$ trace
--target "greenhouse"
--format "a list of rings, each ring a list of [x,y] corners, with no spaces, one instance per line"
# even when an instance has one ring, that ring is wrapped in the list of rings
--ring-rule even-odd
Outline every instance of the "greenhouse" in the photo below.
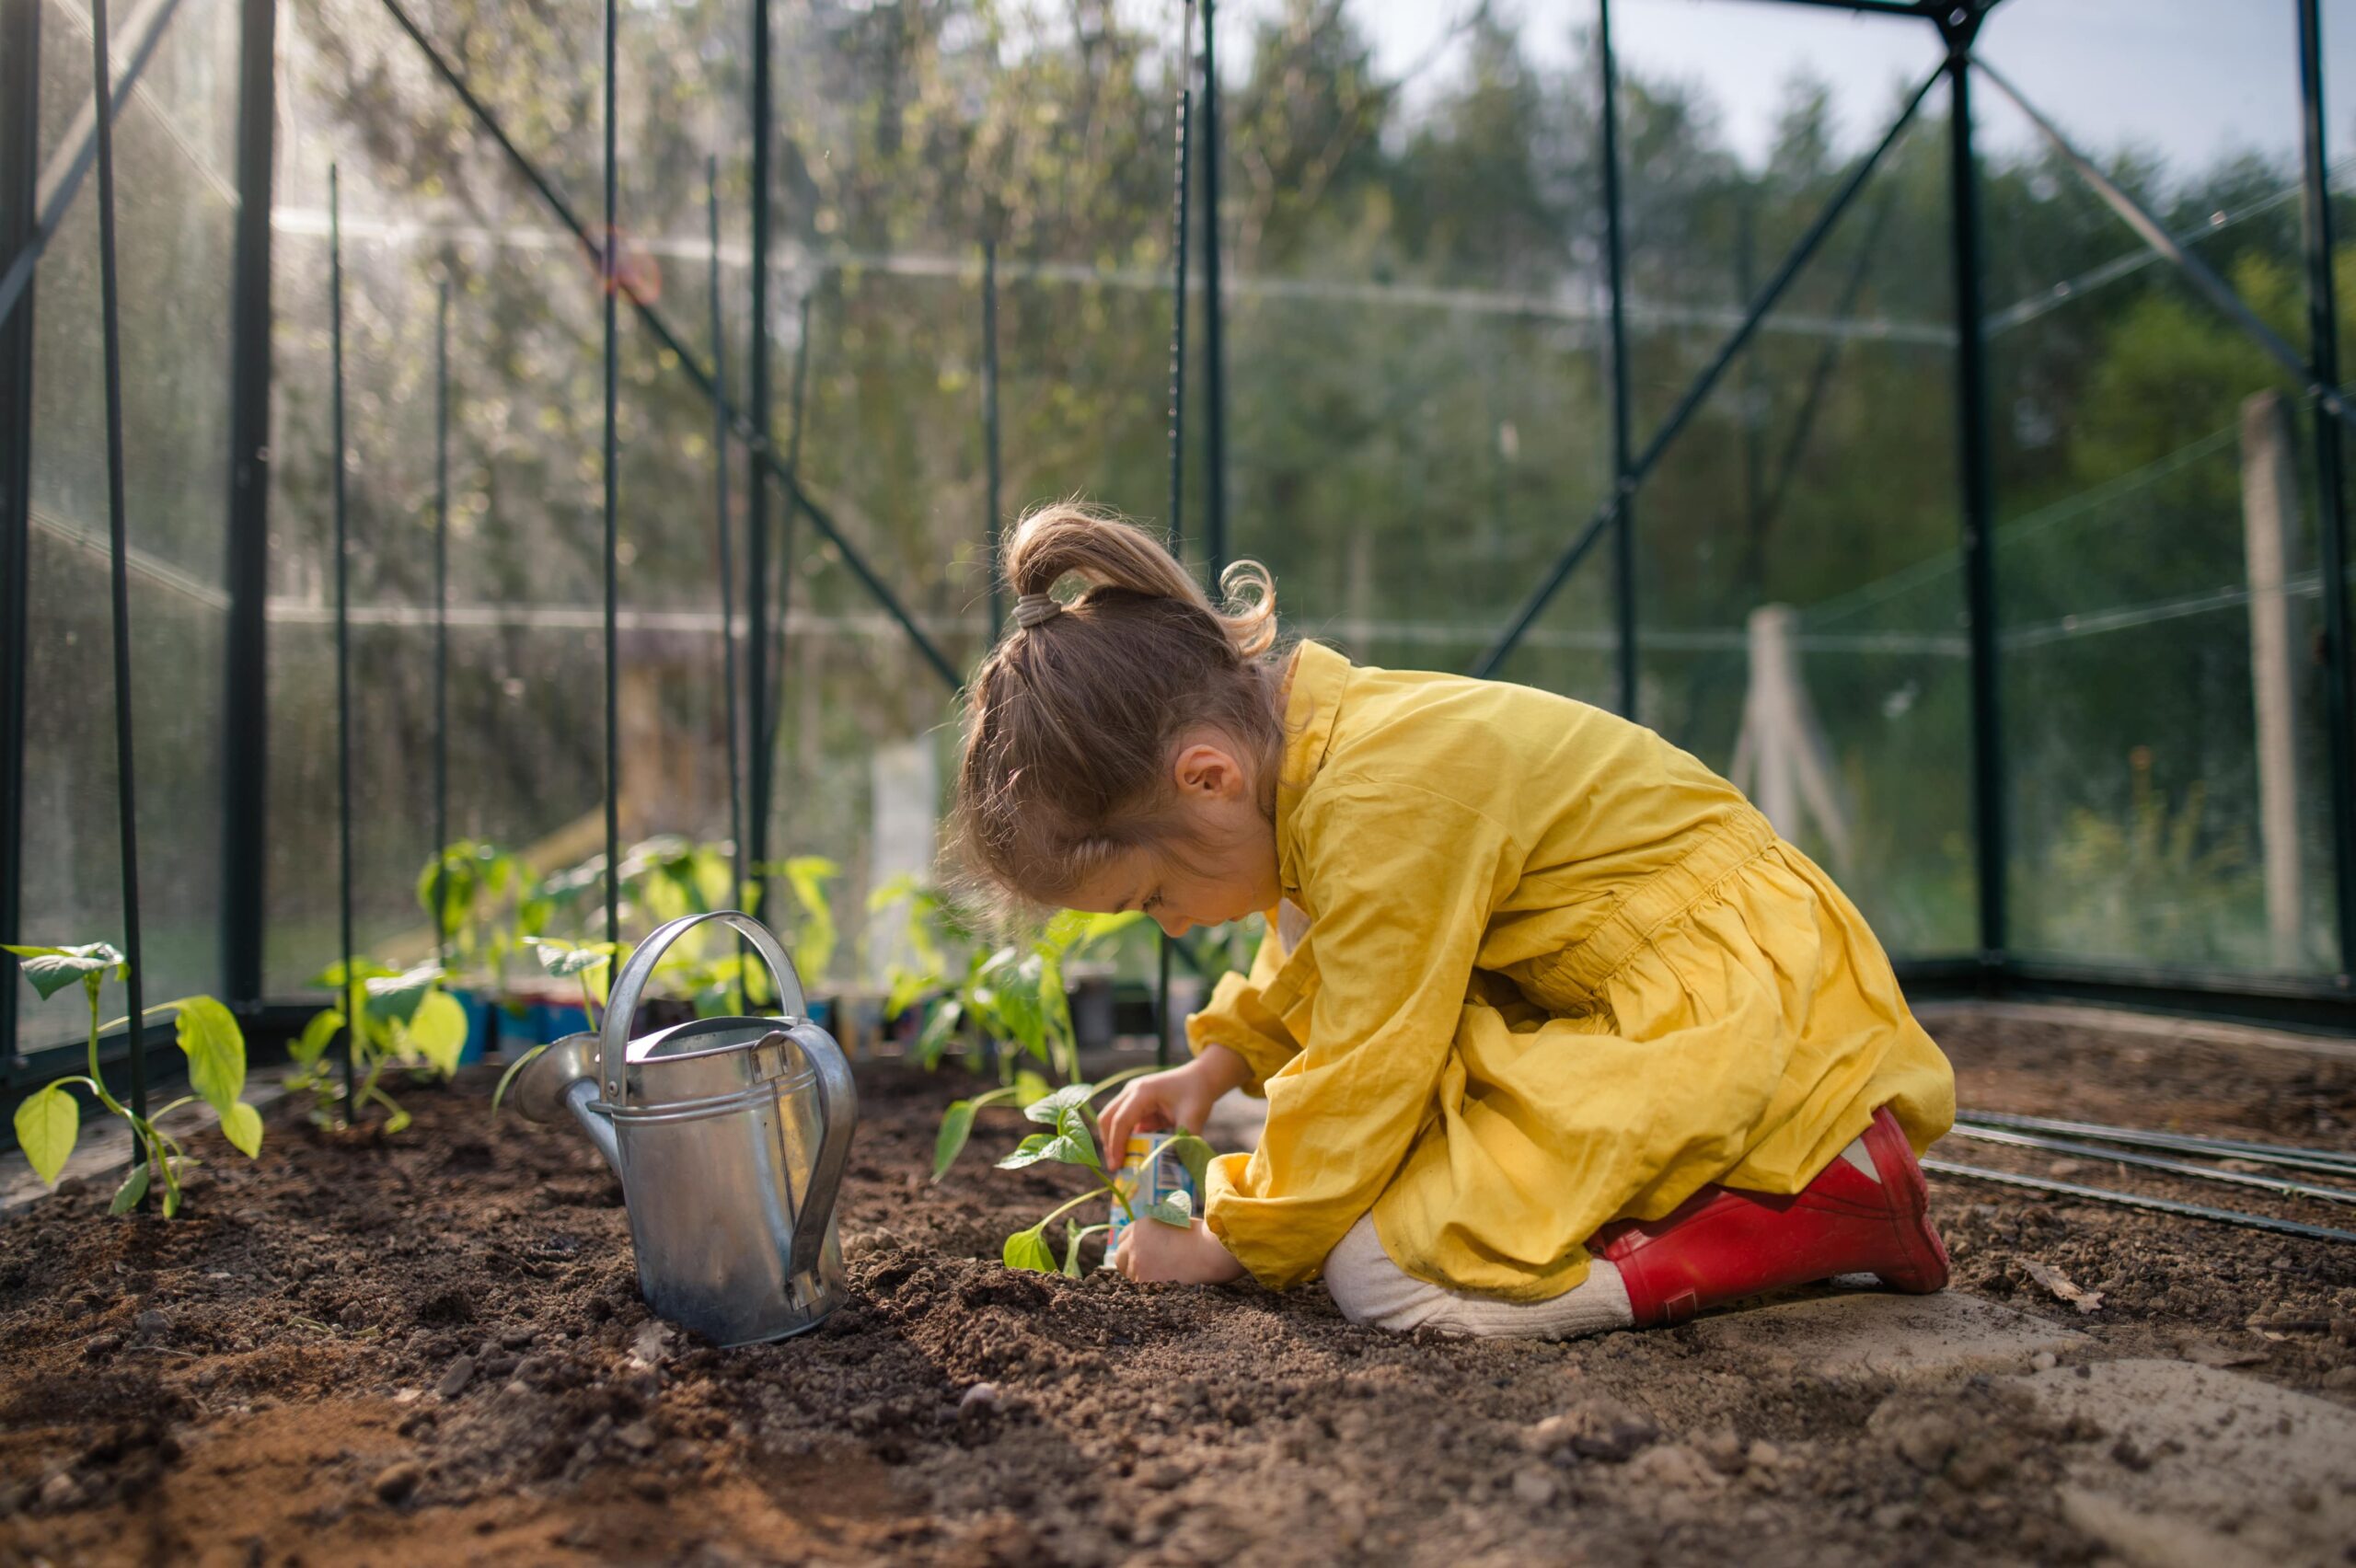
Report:
[[[9,1560],[1560,1562],[1612,1550],[1659,1562],[2329,1560],[2356,1531],[2356,669],[2347,455],[2356,417],[2356,8],[2333,0],[4,0],[0,24],[0,931],[10,1154],[0,1170],[0,1556]],[[1012,926],[987,908],[951,841],[982,677],[1083,597],[1009,581],[1019,523],[1068,500],[1133,520],[1214,593],[1239,561],[1266,568],[1284,634],[1369,668],[1475,678],[1505,730],[1546,712],[1739,792],[1865,956],[1828,951],[1791,1054],[1796,1085],[1836,979],[1948,1074],[1952,1101],[1895,1157],[1924,1170],[1941,1293],[1865,1262],[1728,1288],[1652,1320],[1617,1226],[1673,1226],[1688,1193],[1744,1193],[1801,1091],[1747,1110],[1709,1170],[1627,1188],[1542,1257],[1611,1262],[1638,1329],[1576,1339],[1369,1319],[1310,1206],[1323,1279],[1274,1277],[1243,1235],[1245,1199],[1342,1159],[1256,1056],[1138,1172],[1116,1131],[1174,1067],[1275,1036],[1294,1086],[1330,1070],[1306,1020],[1346,1017],[1307,971],[1289,794],[1272,807],[1286,921],[1145,915],[1145,889]],[[1551,1147],[1471,1046],[1458,1035],[1348,1210],[1403,1283],[1444,1287],[1391,1195],[1442,1162],[1483,1211],[1435,1228],[1505,1270],[1487,1224],[1588,1153],[1480,1188],[1467,1144],[1487,1113]],[[1463,1001],[1523,1043],[1566,1019],[1496,911]],[[1663,1048],[1627,1067],[1666,1102],[1709,1099],[1752,1068]],[[1697,998],[1711,988],[1638,888],[1603,906]],[[1235,1284],[1143,1265],[1163,1224],[1234,1253]],[[718,1123],[720,1073],[763,1130],[742,1145],[659,1143]],[[1839,1170],[1830,1121],[1771,1206]],[[1460,733],[1405,744],[1469,776],[1496,761]],[[1586,1030],[1635,1031],[1599,957]],[[1678,860],[1698,903],[1738,873]]]

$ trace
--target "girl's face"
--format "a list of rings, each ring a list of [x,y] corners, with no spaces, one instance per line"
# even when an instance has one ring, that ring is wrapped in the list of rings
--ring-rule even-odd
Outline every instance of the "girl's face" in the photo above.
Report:
[[[1181,840],[1173,853],[1141,847],[1127,849],[1070,893],[1068,906],[1093,914],[1142,908],[1173,939],[1196,927],[1218,926],[1275,906],[1281,896],[1274,824],[1261,813],[1253,779],[1222,733],[1205,728],[1183,741],[1173,768]]]

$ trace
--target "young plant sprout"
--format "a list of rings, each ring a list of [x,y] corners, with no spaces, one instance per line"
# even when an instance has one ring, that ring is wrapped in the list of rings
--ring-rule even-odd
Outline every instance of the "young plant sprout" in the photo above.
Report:
[[[1079,1276],[1081,1243],[1109,1228],[1104,1223],[1087,1226],[1067,1219],[1063,1258],[1058,1264],[1046,1228],[1090,1201],[1108,1199],[1131,1221],[1151,1219],[1172,1225],[1188,1225],[1193,1217],[1191,1202],[1184,1193],[1138,1208],[1132,1205],[1134,1176],[1120,1170],[1108,1171],[1100,1153],[1089,1101],[1107,1089],[1153,1068],[1140,1066],[1094,1083],[1075,1083],[1032,1099],[1022,1107],[1027,1120],[1046,1129],[1028,1134],[1016,1149],[996,1162],[999,1170],[1020,1170],[1045,1160],[1077,1165],[1094,1177],[1094,1185],[1052,1210],[1034,1226],[1006,1238],[1001,1259],[1007,1267]],[[1009,1086],[951,1106],[936,1141],[933,1180],[940,1181],[969,1140],[976,1112],[989,1105],[1016,1099],[1022,1091],[1019,1086]],[[1161,1152],[1181,1161],[1200,1192],[1212,1148],[1193,1132],[1181,1129]]]
[[[240,1099],[246,1077],[246,1050],[241,1030],[226,1007],[211,996],[196,996],[147,1007],[144,1014],[175,1013],[177,1041],[188,1059],[191,1092],[143,1117],[112,1096],[100,1071],[101,992],[106,978],[127,981],[130,966],[112,945],[97,942],[75,946],[9,945],[4,950],[20,959],[22,973],[44,999],[78,980],[85,989],[89,1007],[88,1072],[54,1080],[29,1096],[15,1112],[15,1131],[32,1168],[44,1182],[52,1186],[78,1141],[80,1109],[70,1090],[76,1083],[87,1089],[106,1111],[123,1119],[132,1129],[137,1163],[115,1193],[110,1213],[126,1214],[160,1182],[164,1216],[177,1216],[182,1203],[182,1175],[192,1161],[176,1137],[156,1126],[163,1118],[201,1100],[216,1109],[225,1138],[248,1159],[258,1155],[264,1133],[260,1114]]]
[[[454,1075],[468,1035],[468,1020],[462,1005],[440,988],[445,971],[432,963],[401,972],[363,958],[352,963],[349,974],[341,962],[329,967],[313,983],[341,992],[344,1002],[316,1013],[289,1051],[298,1072],[287,1081],[289,1089],[314,1094],[313,1122],[325,1127],[340,1124],[342,1097],[332,1071],[323,1063],[328,1046],[355,1015],[361,1022],[350,1034],[355,1071],[363,1075],[355,1089],[354,1108],[375,1101],[387,1112],[385,1132],[397,1135],[410,1124],[410,1115],[382,1088],[381,1078],[388,1066],[425,1070],[445,1079]]]
[[[574,979],[580,986],[584,1014],[592,1031],[602,1026],[602,1008],[607,994],[613,960],[627,951],[621,945],[605,941],[578,943],[561,939],[528,937],[525,943],[552,977]],[[526,1050],[506,1069],[494,1090],[491,1107],[494,1117],[509,1086],[522,1069],[549,1048],[545,1043]]]

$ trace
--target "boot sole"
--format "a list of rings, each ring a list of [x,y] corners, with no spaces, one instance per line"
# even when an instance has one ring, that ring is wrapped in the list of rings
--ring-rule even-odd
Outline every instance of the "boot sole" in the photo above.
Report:
[[[1944,1288],[1950,1277],[1951,1262],[1942,1239],[1928,1219],[1927,1180],[1904,1135],[1885,1108],[1876,1112],[1877,1124],[1888,1118],[1888,1134],[1900,1152],[1898,1172],[1884,1170],[1879,1157],[1875,1161],[1886,1182],[1896,1176],[1901,1199],[1899,1212],[1892,1216],[1893,1234],[1910,1261],[1899,1268],[1876,1272],[1876,1278],[1888,1288],[1905,1294],[1933,1294]]]

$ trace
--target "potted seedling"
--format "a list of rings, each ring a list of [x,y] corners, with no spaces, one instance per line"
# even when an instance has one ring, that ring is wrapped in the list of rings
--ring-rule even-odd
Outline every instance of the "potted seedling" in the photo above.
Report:
[[[954,993],[936,1003],[918,1039],[918,1053],[930,1066],[936,1064],[963,1028],[974,1023],[987,1039],[1017,1048],[1070,1083],[1079,1082],[1081,1069],[1067,976],[1071,966],[1091,950],[1146,918],[1137,911],[1098,916],[1068,910],[1057,913],[1032,940],[975,954]],[[1000,1055],[1000,1085],[1012,1083],[1011,1065]]]
[[[469,1027],[464,1008],[442,988],[443,970],[431,963],[402,971],[365,959],[355,959],[348,967],[340,961],[313,981],[338,994],[340,1001],[314,1015],[289,1052],[298,1069],[287,1087],[313,1094],[312,1122],[323,1127],[341,1128],[347,1109],[354,1115],[371,1102],[386,1110],[385,1134],[398,1135],[412,1118],[383,1086],[388,1069],[420,1081],[446,1080],[456,1072]],[[354,1082],[349,1104],[327,1049],[341,1035],[347,1036]]]
[[[1191,1199],[1183,1192],[1149,1204],[1136,1202],[1134,1172],[1106,1169],[1090,1104],[1094,1098],[1119,1082],[1151,1069],[1141,1066],[1092,1083],[1072,1083],[1023,1104],[1025,1120],[1039,1126],[996,1163],[999,1170],[1018,1170],[1046,1161],[1074,1165],[1093,1178],[1090,1188],[1058,1205],[1033,1226],[1006,1237],[1000,1255],[1007,1267],[1080,1276],[1081,1244],[1108,1228],[1109,1221],[1087,1225],[1065,1216],[1092,1200],[1106,1201],[1132,1223],[1143,1220],[1186,1226],[1194,1217]],[[953,1106],[936,1141],[934,1180],[945,1174],[968,1139],[976,1110],[1002,1097],[1011,1099],[1021,1091],[1006,1088]],[[1203,1191],[1206,1169],[1214,1151],[1195,1134],[1182,1130],[1172,1136],[1161,1152],[1184,1165],[1196,1192]],[[1058,1261],[1047,1228],[1064,1221],[1063,1253]]]
[[[466,1012],[469,1027],[460,1062],[479,1061],[490,1048],[507,963],[524,938],[536,932],[547,908],[534,894],[537,879],[527,863],[487,841],[461,840],[442,847],[422,869],[416,884],[419,902],[434,924],[447,973],[442,987]]]
[[[110,1213],[124,1215],[160,1186],[162,1214],[174,1218],[183,1206],[183,1174],[194,1163],[175,1136],[157,1127],[162,1119],[202,1101],[217,1111],[224,1138],[250,1159],[258,1155],[264,1133],[260,1114],[241,1099],[247,1066],[243,1033],[227,1008],[211,996],[196,996],[145,1008],[144,1015],[174,1014],[177,1042],[187,1058],[191,1092],[144,1116],[116,1099],[107,1087],[99,1060],[102,986],[108,978],[127,983],[130,966],[112,945],[99,942],[70,946],[9,945],[4,950],[18,958],[23,974],[44,999],[79,981],[88,1001],[87,1072],[59,1078],[32,1092],[17,1108],[14,1119],[17,1139],[37,1176],[52,1187],[79,1138],[80,1107],[70,1090],[80,1085],[110,1113],[121,1118],[131,1128],[136,1164],[114,1194]],[[134,1028],[132,1049],[142,1048]]]

